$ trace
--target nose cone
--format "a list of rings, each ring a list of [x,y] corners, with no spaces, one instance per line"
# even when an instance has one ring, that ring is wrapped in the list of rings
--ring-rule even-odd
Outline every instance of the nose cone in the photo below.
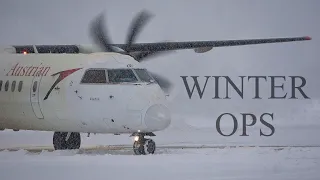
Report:
[[[170,125],[171,121],[171,117],[170,112],[168,108],[164,106],[159,104],[155,104],[148,108],[148,109],[146,112],[144,119],[146,126],[153,131],[157,131],[162,130],[166,128]]]

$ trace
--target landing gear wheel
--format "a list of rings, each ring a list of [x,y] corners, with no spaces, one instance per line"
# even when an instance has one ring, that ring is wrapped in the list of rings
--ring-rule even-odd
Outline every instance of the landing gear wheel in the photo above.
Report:
[[[145,146],[145,148],[149,154],[154,154],[156,148],[156,144],[155,143],[152,139],[148,139],[145,143],[144,148]]]
[[[145,155],[144,145],[140,142],[139,141],[135,141],[133,145],[133,149],[135,154],[138,155]]]
[[[154,154],[156,147],[156,146],[155,142],[151,139],[147,139],[141,138],[141,141],[139,138],[139,140],[134,142],[133,147],[134,153],[137,155],[143,155],[150,154]]]
[[[53,145],[55,150],[59,150],[74,149],[79,149],[81,144],[81,138],[80,133],[72,132],[67,140],[66,140],[68,133],[66,132],[55,132],[53,136]]]

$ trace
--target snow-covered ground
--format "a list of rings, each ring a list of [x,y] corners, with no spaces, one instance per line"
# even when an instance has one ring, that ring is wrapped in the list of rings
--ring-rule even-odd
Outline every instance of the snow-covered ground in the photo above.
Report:
[[[156,180],[173,179],[178,180],[195,179],[199,180],[218,179],[232,179],[241,180],[256,179],[267,180],[274,179],[285,180],[289,179],[304,180],[319,179],[320,155],[320,148],[228,148],[224,149],[193,149],[177,150],[159,149],[156,155],[144,156],[125,155],[131,150],[119,152],[119,155],[95,154],[77,154],[74,152],[42,152],[41,154],[33,155],[22,150],[15,152],[0,152],[0,180],[6,180],[27,179],[38,180],[74,179],[81,180],[96,179],[94,180],[115,179],[151,179]]]
[[[66,179],[104,179],[108,178],[117,179],[132,179],[151,178],[155,180],[172,179],[241,179],[245,180],[250,179],[320,179],[320,158],[319,125],[313,124],[304,125],[300,124],[274,124],[277,133],[270,137],[259,137],[260,127],[248,128],[249,137],[241,137],[241,127],[232,137],[224,137],[218,134],[215,128],[214,120],[198,117],[197,121],[192,121],[195,117],[174,116],[174,120],[171,126],[165,131],[156,133],[157,137],[152,138],[157,142],[158,148],[155,155],[143,156],[134,156],[131,148],[132,140],[126,135],[115,136],[111,135],[92,135],[86,138],[86,134],[82,134],[82,144],[84,148],[91,146],[104,145],[127,145],[128,148],[117,150],[108,150],[102,149],[61,152],[57,151],[53,152],[46,151],[32,152],[23,150],[17,151],[0,151],[0,180],[13,180],[25,178],[36,180],[41,179],[51,180],[59,178]],[[5,131],[0,133],[0,148],[42,146],[52,147],[52,132],[44,132],[22,131],[20,132]],[[163,146],[182,146],[189,147],[193,145],[227,145],[223,148],[168,148]],[[319,147],[242,147],[234,148],[227,146],[242,145],[297,146],[319,146]],[[223,125],[224,130],[231,132],[231,125]]]

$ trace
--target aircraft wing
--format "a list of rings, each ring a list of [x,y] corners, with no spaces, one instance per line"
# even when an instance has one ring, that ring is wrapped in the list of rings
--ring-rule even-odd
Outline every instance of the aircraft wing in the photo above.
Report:
[[[305,37],[298,37],[278,38],[256,39],[231,40],[209,41],[198,41],[176,42],[168,42],[146,43],[134,43],[129,46],[125,44],[113,44],[113,46],[116,46],[122,49],[125,49],[131,52],[145,52],[143,51],[149,52],[153,52],[173,50],[192,49],[194,49],[196,53],[201,53],[206,52],[210,50],[214,47],[238,46],[245,45],[265,44],[272,43],[279,43],[296,41],[300,41],[311,40],[311,37],[307,36],[303,36]]]
[[[127,44],[109,44],[112,46],[127,50],[130,54],[134,56],[136,60],[140,61],[147,57],[161,55],[161,54],[170,53],[170,51],[188,49],[193,49],[197,53],[203,53],[209,51],[214,47],[240,46],[243,45],[252,45],[274,43],[280,43],[287,42],[300,41],[311,40],[311,37],[307,36],[302,37],[275,38],[263,39],[253,39],[231,40],[209,41],[196,41],[174,42],[167,42],[145,43],[133,43],[129,45]],[[12,50],[9,52],[18,53],[22,53],[26,51],[28,53],[35,53],[36,48],[38,53],[87,53],[98,52],[101,50],[95,49],[91,44],[88,47],[81,45],[22,45],[14,45]]]

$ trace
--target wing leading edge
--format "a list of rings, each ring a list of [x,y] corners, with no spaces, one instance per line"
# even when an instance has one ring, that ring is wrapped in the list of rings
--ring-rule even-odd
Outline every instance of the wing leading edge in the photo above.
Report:
[[[247,45],[265,44],[272,43],[280,43],[287,42],[300,41],[311,40],[311,37],[307,36],[303,36],[305,37],[300,37],[278,38],[258,39],[254,39],[232,40],[210,41],[198,41],[176,42],[170,42],[148,43],[135,43],[128,46],[125,44],[115,44],[111,45],[114,46],[118,47],[122,49],[126,49],[132,52],[135,51],[143,52],[144,51],[160,51],[177,50],[188,49],[207,48],[210,50],[211,48],[216,47],[236,46]]]

